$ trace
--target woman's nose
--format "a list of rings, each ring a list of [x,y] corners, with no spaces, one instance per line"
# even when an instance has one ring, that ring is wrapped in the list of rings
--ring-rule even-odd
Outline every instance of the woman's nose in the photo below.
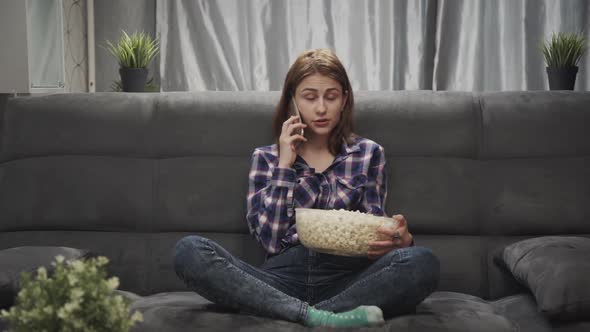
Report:
[[[323,98],[319,98],[318,104],[317,111],[321,113],[325,113],[327,109],[324,101]]]

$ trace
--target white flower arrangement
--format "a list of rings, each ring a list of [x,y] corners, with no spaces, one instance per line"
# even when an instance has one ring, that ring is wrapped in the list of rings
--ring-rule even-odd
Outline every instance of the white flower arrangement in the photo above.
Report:
[[[43,267],[38,268],[35,279],[30,273],[21,273],[21,289],[17,296],[15,305],[11,307],[9,311],[1,310],[0,316],[8,321],[10,332],[36,331],[41,332],[72,332],[76,331],[99,332],[128,332],[137,321],[142,321],[142,314],[137,311],[130,315],[129,302],[122,296],[115,293],[119,283],[117,276],[106,279],[107,275],[105,269],[108,259],[102,256],[85,260],[65,261],[64,256],[57,256],[56,261],[51,264],[55,267],[52,277],[48,276],[47,270]]]

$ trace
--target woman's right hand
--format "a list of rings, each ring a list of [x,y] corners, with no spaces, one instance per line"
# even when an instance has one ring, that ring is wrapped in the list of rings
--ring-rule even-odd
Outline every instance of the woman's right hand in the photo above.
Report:
[[[295,161],[297,154],[297,149],[300,145],[299,143],[308,141],[305,137],[299,134],[301,130],[308,126],[305,124],[300,122],[298,116],[292,116],[283,123],[281,134],[279,138],[279,167],[284,168],[291,168],[291,167]]]

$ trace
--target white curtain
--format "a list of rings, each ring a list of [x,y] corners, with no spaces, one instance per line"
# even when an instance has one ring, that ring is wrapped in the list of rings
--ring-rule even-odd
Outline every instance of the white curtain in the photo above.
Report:
[[[327,47],[335,50],[349,73],[354,90],[424,89],[477,91],[488,90],[524,90],[547,89],[548,85],[539,43],[554,31],[583,31],[590,38],[589,20],[590,1],[582,0],[394,0],[325,0],[321,1],[283,0],[202,0],[196,1],[156,0],[156,22],[162,48],[160,65],[161,87],[164,91],[230,90],[280,90],[287,70],[298,54],[309,48]],[[587,90],[590,85],[587,68],[590,64],[590,57],[587,53],[581,61],[575,90]]]
[[[456,90],[479,91],[502,90],[548,90],[548,84],[544,60],[539,48],[543,39],[549,38],[554,31],[578,32],[583,31],[590,42],[590,27],[588,17],[590,13],[590,1],[581,0],[438,0],[435,72],[433,79],[433,88],[437,90]],[[588,72],[590,57],[587,52],[579,64],[575,90],[588,90],[590,83]]]

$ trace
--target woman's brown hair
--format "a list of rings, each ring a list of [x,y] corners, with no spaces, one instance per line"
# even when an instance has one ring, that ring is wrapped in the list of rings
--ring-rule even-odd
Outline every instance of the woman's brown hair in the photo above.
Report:
[[[339,82],[343,90],[342,93],[347,96],[340,120],[338,124],[331,133],[328,144],[330,152],[335,155],[339,154],[343,138],[350,145],[353,140],[353,114],[354,98],[350,82],[345,69],[335,53],[329,49],[314,49],[303,52],[291,66],[286,76],[280,100],[276,108],[273,123],[273,133],[277,145],[278,145],[283,123],[288,119],[291,100],[294,97],[296,88],[304,78],[317,73],[331,78]]]

